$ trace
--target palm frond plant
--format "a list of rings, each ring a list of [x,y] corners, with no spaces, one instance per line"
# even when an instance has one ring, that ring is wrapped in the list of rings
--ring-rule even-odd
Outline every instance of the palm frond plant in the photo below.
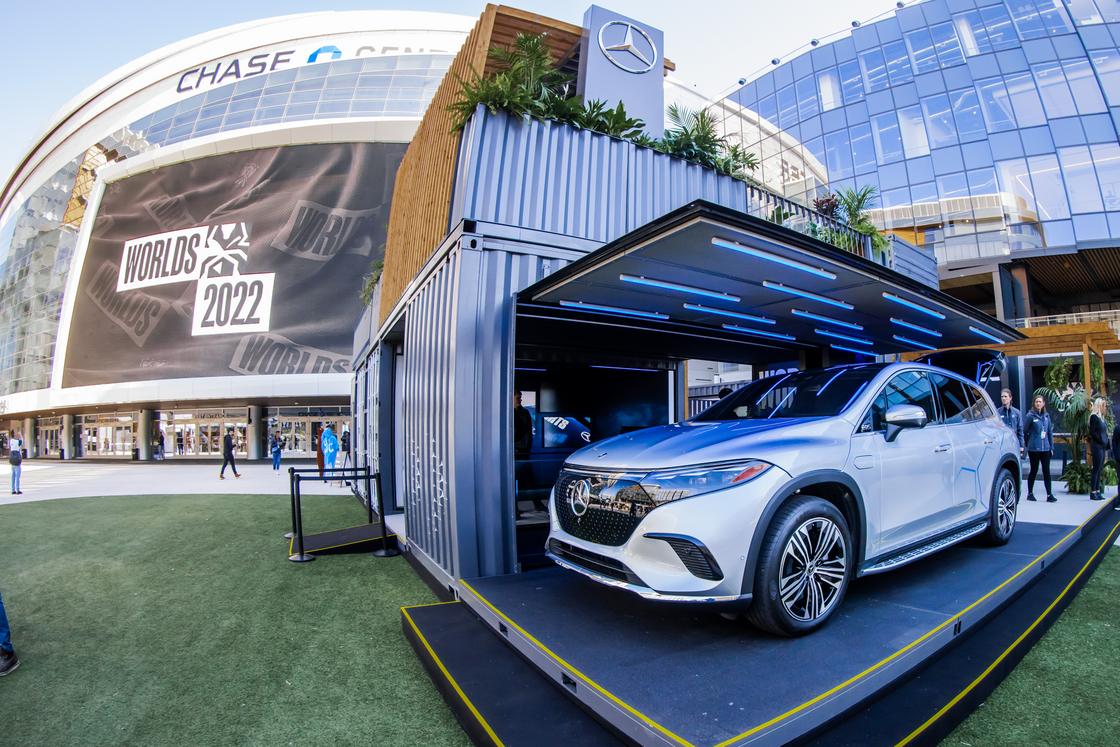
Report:
[[[876,205],[878,198],[878,189],[871,184],[858,189],[846,188],[840,188],[837,194],[839,215],[852,229],[871,238],[872,248],[876,256],[880,256],[889,250],[889,242],[877,229],[870,219],[868,211]]]

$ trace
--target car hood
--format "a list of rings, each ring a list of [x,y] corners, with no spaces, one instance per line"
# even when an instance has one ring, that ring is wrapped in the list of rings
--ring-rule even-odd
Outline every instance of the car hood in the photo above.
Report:
[[[832,418],[695,422],[689,421],[646,429],[606,439],[573,453],[565,462],[568,466],[611,471],[644,471],[752,458],[771,461],[783,467],[778,455],[809,444],[821,430],[822,421]]]

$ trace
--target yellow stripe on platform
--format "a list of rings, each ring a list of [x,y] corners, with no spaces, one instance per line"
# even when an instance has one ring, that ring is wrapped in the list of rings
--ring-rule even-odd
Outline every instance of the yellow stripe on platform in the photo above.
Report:
[[[1111,510],[1111,502],[1105,504],[1087,519],[1044,553],[1033,560],[1012,577],[977,601],[957,614],[950,616],[948,620],[900,650],[869,668],[811,700],[752,729],[719,744],[715,747],[727,747],[744,738],[767,728],[820,702],[887,664],[954,623],[966,613],[972,610],[1032,568],[1037,563],[1055,550],[1078,532],[1099,513],[1107,507]]]
[[[1001,654],[990,666],[951,701],[917,729],[900,742],[897,747],[902,747],[908,744],[964,698],[970,692],[986,678],[1044,619],[1069,591],[1086,570],[1103,550],[1116,540],[1117,529],[1120,528],[1119,520],[1104,542],[1090,558],[1058,596],[1018,639]]]
[[[408,608],[402,607],[401,610],[414,632],[444,676],[467,707],[496,745],[503,747],[503,744],[480,713],[452,677],[408,613]],[[442,602],[429,605],[416,605],[413,607],[431,606],[454,603],[455,602]]]
[[[502,613],[465,581],[459,580],[461,584],[495,613],[567,670],[579,677],[585,682],[600,693],[651,727],[685,747],[696,747],[689,742],[660,725],[618,698],[562,659]]]

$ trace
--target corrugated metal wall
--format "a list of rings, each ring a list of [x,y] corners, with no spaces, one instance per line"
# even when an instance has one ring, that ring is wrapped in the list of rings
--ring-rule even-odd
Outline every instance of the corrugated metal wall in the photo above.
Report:
[[[766,219],[781,207],[784,226],[803,233],[811,232],[811,223],[837,237],[836,244],[863,257],[869,256],[869,240],[839,223],[831,223],[805,207],[697,165],[616,138],[554,122],[525,121],[502,112],[494,114],[481,105],[465,128],[459,151],[458,179],[452,202],[452,223],[465,219],[533,229],[607,243],[698,198]]]
[[[444,266],[427,281],[408,306],[404,348],[404,386],[406,462],[406,516],[409,542],[456,579],[513,572],[516,556],[513,502],[511,425],[514,357],[514,298],[517,292],[566,265],[567,260],[535,255],[547,247],[502,243],[502,250],[485,249],[478,237],[465,236]],[[473,237],[477,247],[468,247]]]
[[[451,422],[451,390],[454,380],[454,332],[458,258],[453,254],[415,295],[409,304],[405,330],[403,398],[404,453],[394,455],[397,460],[403,461],[405,506],[409,543],[419,548],[449,574],[457,575],[453,534],[455,524],[451,501],[452,487],[449,483],[449,470],[452,459],[450,426]]]
[[[935,253],[932,245],[925,247],[917,246],[891,234],[891,268],[900,273],[917,280],[930,287],[939,289],[939,278]]]

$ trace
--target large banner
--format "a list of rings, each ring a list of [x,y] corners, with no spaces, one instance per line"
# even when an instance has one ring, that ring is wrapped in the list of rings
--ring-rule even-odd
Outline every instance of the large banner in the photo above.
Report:
[[[161,168],[109,184],[101,203],[82,268],[67,347],[63,387],[160,379],[240,375],[348,372],[354,328],[362,313],[360,291],[374,259],[382,259],[394,181],[406,144],[350,143],[292,146],[214,156]]]

